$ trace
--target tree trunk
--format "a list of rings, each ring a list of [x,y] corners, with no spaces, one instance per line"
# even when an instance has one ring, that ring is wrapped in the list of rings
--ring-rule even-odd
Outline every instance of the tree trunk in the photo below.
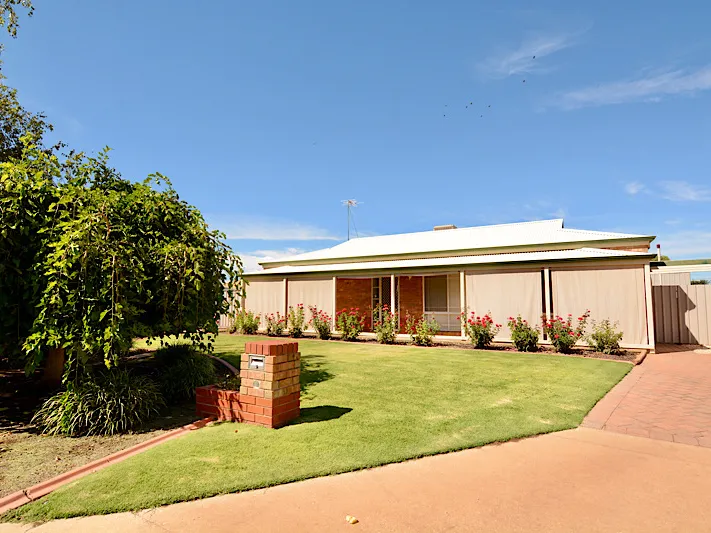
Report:
[[[42,379],[43,384],[49,387],[56,388],[60,386],[62,377],[64,371],[65,357],[65,348],[50,348],[47,357]]]

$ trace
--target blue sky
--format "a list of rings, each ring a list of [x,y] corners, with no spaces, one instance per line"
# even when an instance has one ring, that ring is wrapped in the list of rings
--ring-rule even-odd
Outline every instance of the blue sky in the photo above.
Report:
[[[27,108],[45,111],[56,128],[56,135],[75,148],[91,152],[111,145],[113,162],[126,178],[139,179],[156,170],[168,175],[183,198],[201,209],[213,226],[223,229],[250,266],[256,257],[331,246],[346,236],[345,198],[360,200],[354,217],[360,236],[426,230],[437,224],[480,225],[564,216],[567,227],[653,234],[672,258],[711,257],[711,42],[711,4],[700,1],[677,3],[656,1],[528,2],[300,1],[215,1],[203,4],[179,0],[100,2],[88,0],[35,0],[36,16],[22,19],[18,39],[6,42],[3,71]]]

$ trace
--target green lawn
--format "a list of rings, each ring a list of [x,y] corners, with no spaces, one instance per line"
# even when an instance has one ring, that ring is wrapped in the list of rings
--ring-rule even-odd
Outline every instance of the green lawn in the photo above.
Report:
[[[22,519],[36,520],[142,509],[169,503],[256,488],[369,467],[526,436],[576,427],[596,402],[632,368],[629,364],[598,360],[547,355],[415,347],[301,340],[302,362],[302,417],[293,424],[277,430],[240,424],[222,424],[198,430],[77,481],[16,512]],[[247,337],[223,335],[217,338],[216,353],[236,365]]]

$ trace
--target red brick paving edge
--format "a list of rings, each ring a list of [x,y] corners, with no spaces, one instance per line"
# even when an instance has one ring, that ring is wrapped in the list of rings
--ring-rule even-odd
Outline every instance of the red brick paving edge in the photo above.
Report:
[[[188,432],[205,426],[213,418],[205,418],[191,424],[178,428],[102,458],[86,464],[35,485],[29,488],[11,494],[0,499],[0,514],[19,507],[46,495],[64,485],[126,459],[164,442],[183,435]]]

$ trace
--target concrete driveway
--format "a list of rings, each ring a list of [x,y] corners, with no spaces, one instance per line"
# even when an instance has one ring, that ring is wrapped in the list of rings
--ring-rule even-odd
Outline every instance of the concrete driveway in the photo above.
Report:
[[[385,532],[571,532],[692,532],[711,531],[711,506],[707,505],[711,488],[711,449],[582,428],[548,435],[392,465],[375,469],[306,481],[267,489],[172,505],[147,511],[50,522],[31,530],[35,533],[78,533],[99,531],[151,533],[166,532],[336,532],[340,531]],[[0,525],[1,533],[26,532],[31,526]],[[345,522],[346,515],[356,516],[360,522],[354,526]]]
[[[592,410],[583,423],[584,427],[600,429],[703,447],[711,447],[711,349],[667,346],[661,349],[659,353],[649,355],[642,364],[636,367]]]

